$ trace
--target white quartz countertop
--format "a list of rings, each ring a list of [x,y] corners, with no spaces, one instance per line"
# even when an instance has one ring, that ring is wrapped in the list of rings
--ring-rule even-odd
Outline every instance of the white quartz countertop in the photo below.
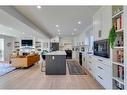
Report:
[[[51,52],[44,55],[66,55],[66,52],[64,51],[55,51]]]

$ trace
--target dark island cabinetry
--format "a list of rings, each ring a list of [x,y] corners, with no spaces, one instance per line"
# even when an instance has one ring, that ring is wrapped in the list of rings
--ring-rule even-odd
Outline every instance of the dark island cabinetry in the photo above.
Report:
[[[46,55],[46,75],[66,75],[66,55]]]

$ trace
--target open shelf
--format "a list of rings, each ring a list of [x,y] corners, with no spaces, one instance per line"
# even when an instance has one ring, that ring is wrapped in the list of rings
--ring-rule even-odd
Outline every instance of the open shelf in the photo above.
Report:
[[[124,64],[116,62],[112,62],[113,64],[123,66],[124,68]]]
[[[113,14],[112,18],[116,18],[117,17],[123,13],[123,10],[120,11],[114,15]]]
[[[123,64],[124,64],[124,48],[118,47],[117,47],[113,49],[112,52],[112,62]]]
[[[114,45],[116,46],[112,49],[112,63],[113,77],[112,76],[113,81],[112,85],[113,89],[115,89],[124,90],[125,80],[125,53],[123,52],[125,52],[124,48],[125,50],[124,46],[125,42],[123,41],[125,41],[124,36],[124,22],[123,17],[124,19],[124,15],[123,12],[124,14],[123,6],[112,6],[112,23],[114,26],[116,31],[115,31],[117,35]]]
[[[123,32],[117,32],[117,36],[115,42],[115,48],[123,48],[124,46],[124,41]]]
[[[120,84],[120,81],[116,78],[114,76],[113,81],[113,89],[120,90],[124,90],[124,83],[121,82]],[[119,81],[119,82],[118,83],[118,81]]]
[[[15,41],[14,44],[14,50],[20,49],[20,42],[19,41]]]
[[[118,63],[113,63],[113,79],[117,81],[122,84],[124,84],[124,66],[118,65],[116,64]]]
[[[35,43],[35,47],[37,51],[41,51],[42,47],[42,42],[40,41],[36,41]]]
[[[123,80],[118,77],[113,77],[113,79],[124,85],[124,80]]]
[[[123,49],[125,47],[121,46],[115,46],[114,49]]]
[[[119,30],[114,31],[117,32],[121,32],[119,33],[123,32],[123,29],[119,29]]]

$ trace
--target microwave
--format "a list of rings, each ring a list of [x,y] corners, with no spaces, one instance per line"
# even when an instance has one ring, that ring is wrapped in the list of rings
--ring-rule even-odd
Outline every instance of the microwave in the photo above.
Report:
[[[105,40],[94,41],[94,55],[106,58],[110,58],[110,47],[108,43],[108,39],[103,39]]]

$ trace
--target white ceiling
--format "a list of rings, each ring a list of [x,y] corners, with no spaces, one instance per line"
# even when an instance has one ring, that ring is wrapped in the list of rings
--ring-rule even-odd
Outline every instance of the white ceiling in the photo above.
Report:
[[[4,11],[0,9],[0,34],[14,37],[18,38],[22,37],[20,38],[27,37],[31,37],[31,38],[35,37],[36,38],[47,39],[47,37],[46,37],[40,33],[29,27],[28,26],[17,19]]]
[[[61,37],[70,36],[71,36],[73,31],[75,35],[76,34],[82,32],[92,23],[92,18],[94,14],[100,7],[101,6],[40,6],[43,8],[38,9],[37,6],[16,6],[15,8],[28,19],[34,24],[37,26],[41,29],[46,30],[47,33],[53,36],[59,35],[58,34],[58,29],[59,29],[61,34],[60,35]],[[58,24],[59,26],[58,28],[54,25]],[[79,21],[81,21],[81,24],[76,23]],[[76,29],[76,31],[73,30]]]

